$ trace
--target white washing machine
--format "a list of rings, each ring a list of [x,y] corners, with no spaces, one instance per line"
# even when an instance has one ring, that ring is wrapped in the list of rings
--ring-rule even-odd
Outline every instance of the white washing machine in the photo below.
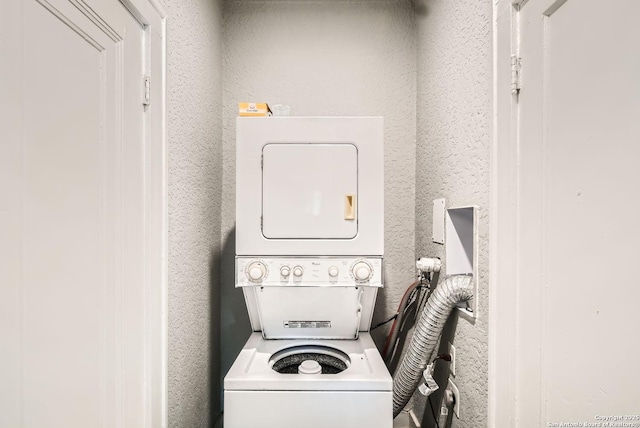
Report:
[[[298,427],[315,428],[390,428],[392,424],[392,407],[391,378],[375,346],[368,333],[362,332],[357,340],[309,340],[301,339],[279,340],[266,340],[257,332],[252,334],[225,379],[225,403],[224,428],[243,427],[282,428]],[[321,366],[322,374],[314,374],[318,367],[313,364],[299,373],[300,365],[307,361],[312,361]]]
[[[237,138],[236,287],[243,289],[253,333],[224,379],[224,428],[267,427],[289,428],[308,427],[390,428],[392,424],[392,379],[368,332],[378,289],[383,286],[383,119],[378,117],[277,117],[273,118],[237,118]]]

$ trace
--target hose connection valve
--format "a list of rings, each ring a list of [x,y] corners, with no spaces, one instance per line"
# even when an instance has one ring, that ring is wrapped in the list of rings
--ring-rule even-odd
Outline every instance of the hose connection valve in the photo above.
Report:
[[[433,272],[440,272],[441,267],[443,262],[438,258],[430,258],[422,257],[416,261],[416,268],[420,274],[425,274]]]

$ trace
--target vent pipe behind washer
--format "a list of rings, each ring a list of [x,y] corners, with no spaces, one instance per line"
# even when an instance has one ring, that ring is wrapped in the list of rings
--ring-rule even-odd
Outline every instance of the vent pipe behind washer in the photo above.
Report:
[[[408,348],[393,378],[393,416],[396,417],[406,405],[419,383],[425,369],[435,349],[444,326],[452,310],[457,304],[469,300],[473,297],[472,276],[468,275],[457,275],[445,278],[437,287],[428,300],[421,315]]]

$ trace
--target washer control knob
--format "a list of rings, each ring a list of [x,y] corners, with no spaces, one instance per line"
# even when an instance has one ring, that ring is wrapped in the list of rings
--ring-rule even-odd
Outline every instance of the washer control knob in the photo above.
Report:
[[[353,275],[357,280],[361,281],[365,281],[369,279],[371,275],[372,271],[371,267],[368,263],[364,262],[358,262],[353,266],[352,271]]]
[[[247,269],[247,273],[250,280],[256,282],[261,281],[266,275],[266,266],[261,262],[252,262]]]
[[[303,276],[304,270],[301,266],[296,266],[293,268],[293,272],[294,276],[299,277]]]
[[[288,266],[283,266],[280,268],[280,272],[281,276],[286,277],[290,276],[291,270]]]
[[[331,266],[330,268],[329,266],[328,272],[329,276],[334,278],[338,276],[339,272],[339,269],[335,266]]]

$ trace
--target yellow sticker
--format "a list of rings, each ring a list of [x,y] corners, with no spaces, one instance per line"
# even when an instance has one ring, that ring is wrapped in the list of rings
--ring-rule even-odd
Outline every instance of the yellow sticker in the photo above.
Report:
[[[239,103],[239,116],[269,116],[271,113],[269,106],[265,103]]]

